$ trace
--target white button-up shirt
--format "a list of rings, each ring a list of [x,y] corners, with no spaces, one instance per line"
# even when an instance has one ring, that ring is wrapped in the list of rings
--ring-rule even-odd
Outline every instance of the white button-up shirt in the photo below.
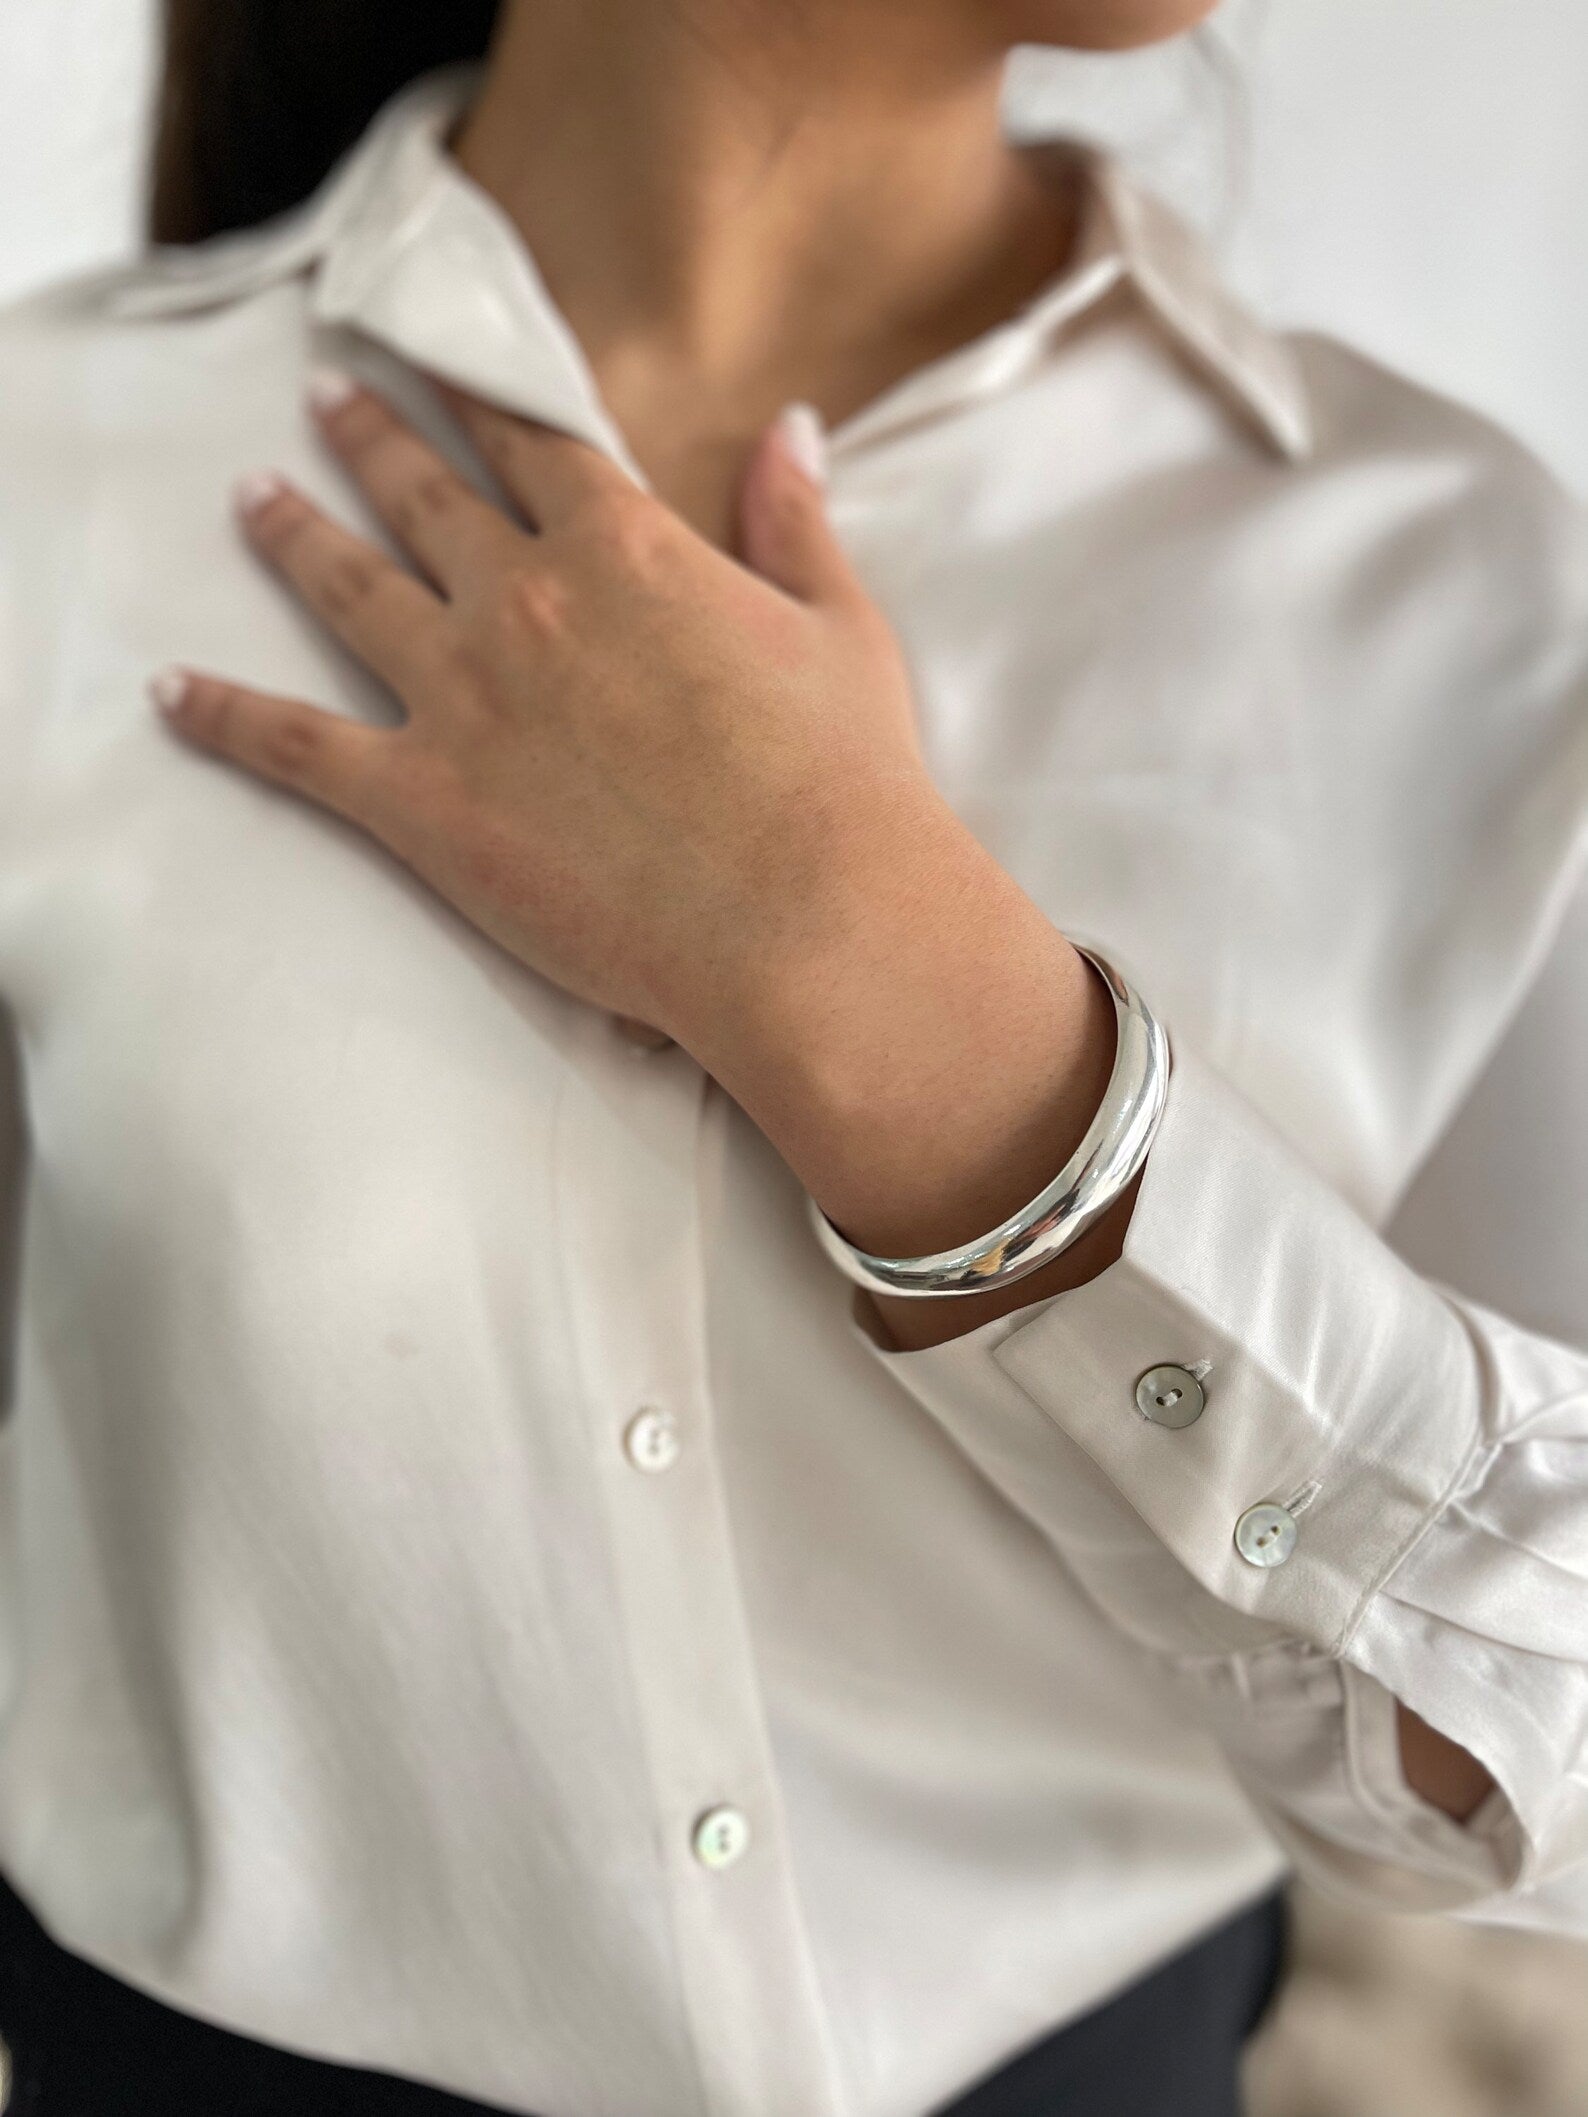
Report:
[[[444,74],[399,100],[309,206],[269,228],[52,291],[0,325],[0,987],[17,1027],[26,1172],[12,1415],[0,1455],[0,1863],[63,1943],[140,1986],[244,2033],[550,2117],[918,2117],[1256,1895],[1290,1862],[1374,1901],[1581,1928],[1588,1899],[1588,912],[1574,892],[1588,852],[1587,564],[1577,517],[1539,465],[1483,421],[1322,336],[1276,336],[1235,304],[1184,227],[1102,155],[1080,153],[1089,211],[1076,258],[1025,312],[893,386],[832,434],[832,519],[910,655],[928,763],[950,802],[1056,923],[1119,961],[1169,1026],[1174,1078],[1122,1259],[1090,1283],[916,1353],[882,1348],[818,1247],[791,1172],[684,1049],[647,1050],[501,952],[353,827],[173,742],[143,699],[149,670],[186,660],[377,720],[398,710],[260,571],[228,528],[229,481],[268,462],[368,529],[300,408],[311,359],[350,365],[443,435],[415,362],[633,461],[520,238],[441,144],[469,76]],[[1465,1828],[1408,1793],[1395,1760],[1395,1695],[1482,1759],[1499,1787]]]

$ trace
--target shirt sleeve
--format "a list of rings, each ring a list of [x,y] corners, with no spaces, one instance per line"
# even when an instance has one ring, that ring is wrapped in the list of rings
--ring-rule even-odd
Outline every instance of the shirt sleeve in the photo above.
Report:
[[[1304,1873],[1337,1891],[1375,1904],[1588,1931],[1588,1070],[1588,892],[1575,901],[1508,1031],[1385,1233],[1375,1230],[1209,1062],[1176,1049],[1167,1100],[1120,1259],[1092,1281],[924,1351],[890,1351],[876,1339],[862,1294],[851,1306],[854,1333],[1053,1544],[1096,1607],[1157,1658],[1179,1697],[1213,1730],[1246,1790]],[[1399,1766],[1397,1698],[1484,1763],[1497,1790],[1460,1826],[1411,1791]],[[1160,1366],[1182,1369],[1203,1407],[1188,1424],[1161,1424],[1138,1407],[1139,1379]]]

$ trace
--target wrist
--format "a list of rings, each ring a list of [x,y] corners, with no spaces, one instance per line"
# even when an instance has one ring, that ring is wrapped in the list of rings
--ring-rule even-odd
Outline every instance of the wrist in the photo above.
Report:
[[[1100,977],[936,795],[865,840],[865,856],[832,864],[824,883],[824,903],[794,946],[779,949],[732,1020],[719,1022],[714,1053],[696,1053],[771,1140],[821,1207],[854,1243],[883,1254],[915,1255],[972,1239],[1022,1206],[1048,1182],[1081,1139],[1105,1091],[1115,1051],[1114,1010]]]

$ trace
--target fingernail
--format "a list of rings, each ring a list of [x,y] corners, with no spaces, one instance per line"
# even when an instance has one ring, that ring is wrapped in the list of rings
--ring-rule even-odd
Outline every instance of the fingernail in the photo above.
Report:
[[[779,416],[782,442],[789,455],[813,482],[820,486],[827,482],[828,456],[825,427],[814,405],[800,401],[785,406]]]
[[[152,701],[163,714],[169,716],[178,712],[187,698],[190,688],[190,678],[186,671],[172,664],[158,671],[148,682],[148,692]]]
[[[278,473],[266,469],[244,474],[233,487],[233,497],[239,512],[246,517],[256,514],[285,491],[285,482]]]
[[[357,392],[358,386],[352,377],[340,370],[329,366],[320,366],[311,371],[307,387],[308,401],[315,412],[322,416],[333,415],[350,401]]]

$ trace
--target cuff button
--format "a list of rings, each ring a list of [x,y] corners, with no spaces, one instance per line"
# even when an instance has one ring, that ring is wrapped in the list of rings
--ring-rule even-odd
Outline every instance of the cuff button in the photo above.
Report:
[[[1295,1518],[1285,1507],[1271,1503],[1262,1503],[1252,1507],[1240,1516],[1235,1526],[1234,1539],[1237,1550],[1245,1561],[1258,1568],[1270,1568],[1283,1564],[1294,1551],[1298,1533]]]
[[[1194,1423],[1204,1410],[1205,1397],[1201,1382],[1188,1370],[1176,1365],[1162,1365],[1147,1370],[1136,1383],[1135,1400],[1139,1412],[1152,1423],[1169,1429],[1182,1429]]]

